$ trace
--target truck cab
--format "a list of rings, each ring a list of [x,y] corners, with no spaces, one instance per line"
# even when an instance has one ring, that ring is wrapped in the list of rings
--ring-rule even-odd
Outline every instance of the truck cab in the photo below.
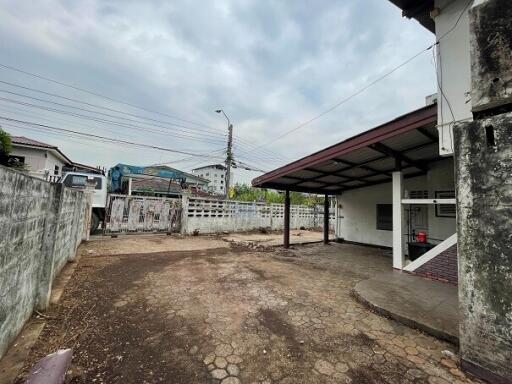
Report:
[[[105,217],[105,209],[107,202],[107,179],[104,175],[98,174],[75,172],[68,172],[62,176],[59,182],[70,188],[79,189],[85,189],[87,184],[87,180],[95,180],[95,187],[92,200],[92,214],[91,233],[95,231],[99,226],[100,222],[103,222]]]

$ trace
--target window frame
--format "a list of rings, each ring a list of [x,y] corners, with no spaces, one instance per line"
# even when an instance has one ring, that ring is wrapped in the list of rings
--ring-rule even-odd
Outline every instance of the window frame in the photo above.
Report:
[[[393,210],[392,212],[393,205],[388,203],[384,203],[386,204],[376,204],[376,229],[379,230],[392,231],[393,229]],[[389,210],[389,216],[384,216],[383,218],[383,211],[382,213],[382,209]],[[385,221],[384,218],[388,218]]]
[[[456,204],[436,204],[435,207],[435,216],[437,217],[448,218],[456,218]],[[442,190],[438,191],[435,191],[435,198],[438,199],[451,198],[455,198],[455,191],[453,190]],[[442,212],[443,207],[448,207],[452,207],[452,205],[454,209],[453,213],[450,213]]]

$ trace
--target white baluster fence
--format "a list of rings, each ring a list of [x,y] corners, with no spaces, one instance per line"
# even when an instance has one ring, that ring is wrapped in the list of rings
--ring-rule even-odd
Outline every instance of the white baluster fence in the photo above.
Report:
[[[271,204],[251,202],[245,202],[205,198],[184,197],[183,204],[182,233],[189,234],[194,232],[205,233],[233,232],[248,231],[260,228],[266,228],[272,230],[282,230],[284,225],[284,204]],[[323,207],[311,207],[300,205],[291,205],[290,210],[290,229],[298,229],[302,227],[308,229],[319,228],[323,226]],[[334,209],[330,211],[330,228],[334,226]]]

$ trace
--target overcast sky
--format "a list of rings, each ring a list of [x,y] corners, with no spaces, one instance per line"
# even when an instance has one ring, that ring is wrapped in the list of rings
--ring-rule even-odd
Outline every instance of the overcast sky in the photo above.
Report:
[[[0,83],[0,116],[67,129],[206,155],[221,156],[225,144],[226,120],[213,111],[223,108],[234,123],[236,159],[259,169],[270,170],[424,105],[426,95],[435,92],[434,69],[430,53],[424,54],[390,76],[322,118],[283,138],[254,151],[249,149],[266,143],[335,104],[431,44],[435,37],[416,22],[401,17],[401,11],[386,0],[265,1],[253,0],[75,1],[0,1],[0,64],[8,65],[160,113],[152,113],[0,67],[0,80],[17,86]],[[56,145],[73,161],[109,167],[118,163],[144,165],[167,162],[186,171],[198,165],[219,162],[218,158],[191,158],[187,155],[79,139],[32,126],[0,120],[0,125],[11,134],[26,136]],[[235,181],[248,181],[261,173],[236,170]],[[42,91],[86,102],[91,106],[34,91]]]

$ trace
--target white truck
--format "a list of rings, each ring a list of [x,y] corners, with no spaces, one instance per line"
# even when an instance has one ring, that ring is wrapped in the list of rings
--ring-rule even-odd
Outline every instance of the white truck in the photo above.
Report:
[[[108,177],[97,173],[91,173],[70,171],[65,173],[58,182],[62,183],[66,186],[72,188],[85,188],[88,180],[93,179],[96,183],[93,199],[93,208],[91,233],[98,229],[100,221],[104,223],[106,212],[109,184],[113,193],[125,193],[123,177],[130,175],[139,175],[154,178],[156,177],[179,182],[182,188],[186,185],[187,175],[179,170],[156,166],[151,166],[145,167],[122,164],[118,164],[109,170]]]
[[[107,177],[101,174],[97,174],[76,172],[67,172],[60,178],[59,182],[70,188],[85,189],[88,179],[96,181],[92,204],[92,212],[91,233],[97,230],[100,222],[104,222],[107,202]]]

